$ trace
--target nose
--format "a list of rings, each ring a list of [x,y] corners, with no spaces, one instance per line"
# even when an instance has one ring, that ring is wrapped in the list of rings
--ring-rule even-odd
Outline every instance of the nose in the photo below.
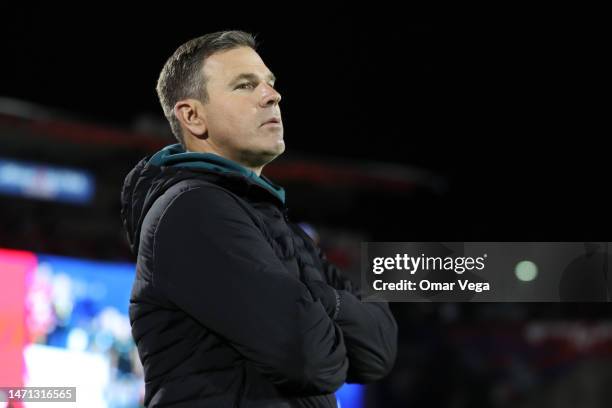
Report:
[[[263,107],[278,105],[282,98],[280,93],[268,84],[263,83],[263,87],[262,96],[259,104]]]

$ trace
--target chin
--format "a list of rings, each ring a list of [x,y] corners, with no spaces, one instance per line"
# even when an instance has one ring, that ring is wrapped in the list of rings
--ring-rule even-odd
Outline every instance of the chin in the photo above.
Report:
[[[285,151],[285,143],[282,134],[278,137],[272,138],[267,140],[259,146],[259,153],[263,156],[273,156],[275,157],[281,154]]]
[[[285,146],[284,141],[281,140],[273,146],[268,146],[264,148],[256,149],[247,152],[243,152],[244,163],[249,163],[250,167],[258,167],[263,166],[271,162],[285,151]]]
[[[278,155],[282,154],[285,150],[285,143],[283,139],[279,140],[275,147]]]
[[[265,162],[265,163],[269,163],[270,162],[280,155],[285,151],[285,146],[284,141],[281,140],[274,146],[261,152],[261,156]]]

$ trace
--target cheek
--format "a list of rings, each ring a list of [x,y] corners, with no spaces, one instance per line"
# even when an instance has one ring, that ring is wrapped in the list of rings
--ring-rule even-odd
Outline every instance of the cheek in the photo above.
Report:
[[[209,109],[209,112],[207,116],[207,123],[209,131],[218,138],[225,138],[232,133],[233,124],[234,120],[230,112],[221,105],[216,105],[213,109]]]
[[[214,95],[211,95],[208,107],[207,121],[210,134],[220,143],[229,144],[239,144],[246,143],[246,140],[251,140],[260,130],[258,127],[262,119],[258,112],[257,102],[246,97]]]
[[[235,98],[237,99],[228,99],[224,101],[219,106],[219,110],[221,114],[229,117],[238,118],[244,118],[252,115],[256,111],[256,107],[249,100],[241,99]]]
[[[256,108],[244,103],[239,103],[236,102],[232,103],[227,103],[222,106],[216,118],[224,122],[216,125],[226,128],[245,131],[252,130],[257,124]]]

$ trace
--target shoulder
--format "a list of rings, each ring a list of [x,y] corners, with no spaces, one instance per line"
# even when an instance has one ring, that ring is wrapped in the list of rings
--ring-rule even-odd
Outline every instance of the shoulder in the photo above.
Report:
[[[249,213],[248,205],[239,197],[230,191],[218,185],[204,180],[188,179],[177,183],[170,187],[161,195],[155,201],[147,212],[142,222],[141,235],[141,243],[148,241],[147,238],[154,238],[161,224],[173,224],[177,229],[186,223],[202,222],[220,220],[228,217],[243,216]]]
[[[174,215],[202,215],[206,216],[212,214],[218,214],[219,212],[228,213],[239,210],[247,211],[248,207],[243,199],[224,187],[202,180],[186,180],[172,186],[159,197],[150,209],[147,216],[160,222],[171,213]]]
[[[172,208],[182,205],[186,205],[191,203],[204,204],[211,206],[239,200],[237,196],[228,190],[213,183],[201,180],[185,180],[174,185],[164,192],[157,200],[152,207],[149,212],[158,212],[161,216]]]

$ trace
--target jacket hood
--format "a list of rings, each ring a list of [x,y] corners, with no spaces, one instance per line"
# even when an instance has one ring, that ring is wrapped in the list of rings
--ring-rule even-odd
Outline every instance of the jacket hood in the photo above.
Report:
[[[121,194],[121,217],[132,253],[137,254],[139,242],[140,230],[144,217],[157,198],[171,186],[184,179],[197,177],[201,175],[215,176],[215,178],[238,178],[246,184],[254,184],[260,186],[281,203],[285,204],[285,193],[283,188],[274,184],[264,176],[259,176],[254,172],[226,158],[210,153],[186,152],[181,144],[174,144],[165,147],[153,155],[143,158],[128,174],[125,178]]]

